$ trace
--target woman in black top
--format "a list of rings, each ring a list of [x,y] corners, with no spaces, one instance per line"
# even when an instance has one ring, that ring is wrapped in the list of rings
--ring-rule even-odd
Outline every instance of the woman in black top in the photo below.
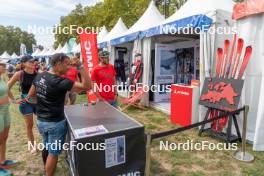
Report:
[[[15,100],[13,101],[19,104],[19,109],[24,118],[26,124],[27,134],[29,141],[30,143],[31,141],[32,146],[34,145],[33,124],[33,115],[36,111],[34,99],[33,101],[32,99],[27,102],[22,102],[21,100],[28,96],[27,95],[33,82],[33,81],[37,74],[35,71],[34,59],[31,55],[26,55],[21,58],[21,60],[23,69],[22,70],[15,73],[8,83],[8,86],[9,90],[11,89],[16,82],[18,82],[20,87],[21,95],[20,99],[16,101]],[[32,148],[31,152],[34,156],[37,152],[35,148]]]

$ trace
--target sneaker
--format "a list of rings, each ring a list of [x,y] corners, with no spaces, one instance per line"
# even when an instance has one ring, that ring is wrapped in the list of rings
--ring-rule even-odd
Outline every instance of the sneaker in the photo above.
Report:
[[[12,172],[11,171],[0,168],[0,176],[11,176],[12,174]]]
[[[17,165],[18,162],[14,160],[7,160],[2,164],[0,164],[0,168],[4,169],[8,169]]]

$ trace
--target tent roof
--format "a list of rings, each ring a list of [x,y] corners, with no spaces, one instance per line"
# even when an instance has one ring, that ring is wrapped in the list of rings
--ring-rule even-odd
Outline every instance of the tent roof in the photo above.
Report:
[[[157,8],[154,3],[154,1],[151,1],[148,7],[144,13],[136,23],[130,28],[129,29],[125,34],[128,34],[144,30],[154,26],[157,24],[158,24],[165,19],[163,15],[161,14]]]
[[[33,54],[32,52],[32,56],[37,56],[41,51],[38,47]]]
[[[0,57],[0,58],[5,59],[10,59],[11,57],[7,52],[6,50]]]
[[[68,45],[67,42],[65,44],[59,52],[62,53],[66,54],[69,53]]]
[[[121,34],[127,31],[128,29],[126,25],[124,23],[122,19],[123,18],[119,18],[117,22],[110,32],[109,32],[101,42],[97,42],[99,43],[99,47],[102,48],[107,44],[104,42],[110,41],[110,40],[115,38],[119,36]]]
[[[15,51],[11,56],[12,59],[14,59],[18,58],[18,55],[16,55]]]
[[[80,43],[78,44],[74,47],[72,51],[73,53],[77,53],[81,52],[81,50]]]
[[[232,13],[234,4],[233,0],[221,0],[217,1],[213,0],[188,0],[184,5],[171,16],[163,22],[164,23],[162,24],[171,22],[188,17],[201,14],[205,15],[209,17],[212,17],[216,11],[217,10],[223,10]]]
[[[53,54],[55,50],[52,48],[48,49],[48,50],[45,54],[46,56],[50,56],[53,55]]]
[[[117,36],[114,37],[116,38],[112,41],[111,39],[111,44],[118,44],[134,40],[138,37],[138,33],[145,30],[155,26],[156,25],[160,23],[165,19],[163,15],[161,15],[161,14],[155,5],[154,1],[151,1],[148,7],[144,13],[134,25],[125,32],[120,34]],[[115,40],[116,39],[118,40]]]
[[[76,41],[72,47],[71,51],[69,52],[74,53],[74,48],[76,48],[78,44],[77,45]]]
[[[45,55],[48,50],[45,48],[36,56],[47,56]]]
[[[141,38],[145,37],[149,37],[162,34],[169,34],[171,29],[176,29],[172,31],[177,31],[178,29],[191,27],[195,28],[208,29],[212,23],[218,21],[219,23],[226,22],[225,20],[231,20],[231,14],[233,6],[235,3],[231,0],[223,0],[219,1],[211,0],[188,0],[184,5],[171,16],[154,27],[141,32],[140,37]]]
[[[53,54],[59,53],[62,48],[62,47],[60,43],[57,48],[54,52]]]
[[[101,31],[100,31],[97,37],[98,43],[100,43],[108,33],[108,32],[105,26],[104,25]]]

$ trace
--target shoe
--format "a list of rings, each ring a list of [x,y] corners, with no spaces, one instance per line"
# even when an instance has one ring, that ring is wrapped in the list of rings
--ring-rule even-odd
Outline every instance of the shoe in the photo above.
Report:
[[[0,168],[4,169],[8,169],[17,165],[18,162],[14,160],[7,160],[2,164],[0,164]]]
[[[12,172],[11,171],[0,168],[0,176],[11,176],[12,174]]]

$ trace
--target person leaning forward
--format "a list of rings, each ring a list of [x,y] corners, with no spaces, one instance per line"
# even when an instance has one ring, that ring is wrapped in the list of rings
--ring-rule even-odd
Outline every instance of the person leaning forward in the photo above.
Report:
[[[72,91],[78,93],[87,90],[91,90],[91,80],[87,71],[83,69],[81,62],[77,59],[73,60],[73,61],[80,73],[82,78],[82,83],[78,82],[74,82],[66,78],[62,78],[61,75],[63,75],[67,72],[70,67],[70,61],[69,57],[62,53],[58,53],[53,55],[51,59],[51,64],[52,68],[48,71],[40,74],[36,77],[30,90],[28,96],[24,101],[35,96],[37,103],[36,109],[37,119],[37,124],[39,132],[41,135],[43,142],[46,147],[42,152],[42,160],[43,158],[45,172],[47,176],[53,176],[55,172],[59,154],[61,153],[61,148],[54,149],[49,145],[55,143],[60,144],[57,146],[62,146],[64,142],[67,131],[67,127],[65,118],[64,109],[65,96],[68,91]]]

